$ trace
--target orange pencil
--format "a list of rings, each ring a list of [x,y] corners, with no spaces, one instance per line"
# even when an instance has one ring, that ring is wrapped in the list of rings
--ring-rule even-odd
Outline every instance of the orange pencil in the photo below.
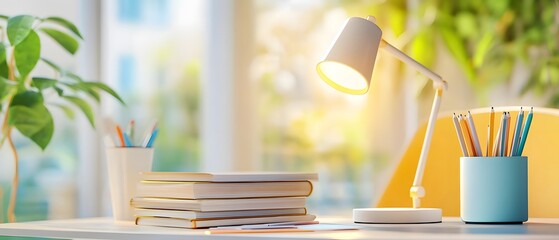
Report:
[[[116,125],[116,129],[119,140],[121,144],[121,147],[126,147],[125,141],[124,140],[123,133],[119,125]]]
[[[494,125],[495,112],[493,107],[491,107],[490,120],[489,128],[488,143],[487,151],[486,156],[489,157],[494,155],[492,153],[493,147]]]
[[[488,125],[487,128],[487,143],[486,147],[487,145],[486,152],[486,157],[489,157],[491,153],[490,154],[489,144],[491,136],[490,132],[491,130],[490,125]]]

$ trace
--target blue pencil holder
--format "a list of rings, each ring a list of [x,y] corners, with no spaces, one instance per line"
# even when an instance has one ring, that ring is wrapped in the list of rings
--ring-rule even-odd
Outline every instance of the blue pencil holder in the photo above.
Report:
[[[528,174],[527,157],[523,156],[515,156],[513,157],[461,157],[460,162],[460,197],[461,217],[464,222],[469,223],[492,223],[496,224],[511,223],[522,223],[528,220]]]

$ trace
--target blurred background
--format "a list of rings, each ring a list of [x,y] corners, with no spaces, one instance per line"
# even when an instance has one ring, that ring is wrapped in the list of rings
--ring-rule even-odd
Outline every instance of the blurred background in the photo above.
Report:
[[[443,95],[442,114],[480,107],[514,105],[558,107],[559,103],[559,9],[557,1],[505,0],[498,1],[384,0],[361,1],[323,0],[104,0],[100,1],[78,0],[0,0],[0,15],[32,14],[40,17],[60,16],[77,24],[85,38],[76,57],[72,57],[52,42],[44,42],[43,53],[89,80],[101,81],[116,89],[127,103],[125,107],[106,97],[95,111],[99,123],[106,116],[113,116],[122,126],[134,119],[141,129],[158,119],[161,132],[156,143],[155,171],[311,171],[319,173],[320,179],[310,200],[310,211],[319,214],[341,212],[350,215],[352,208],[374,205],[417,127],[427,120],[434,92],[429,80],[381,51],[377,61],[369,93],[362,96],[349,96],[328,87],[316,74],[315,65],[326,52],[347,18],[351,16],[375,16],[386,40],[432,69],[448,81],[450,89]],[[15,138],[20,154],[20,187],[16,212],[19,221],[99,216],[108,216],[110,212],[102,123],[95,131],[79,113],[76,121],[66,119],[60,111],[53,110],[57,130],[49,147],[44,152],[22,136]],[[5,147],[0,152],[0,181],[2,188],[2,214],[6,211],[13,168],[10,151]]]

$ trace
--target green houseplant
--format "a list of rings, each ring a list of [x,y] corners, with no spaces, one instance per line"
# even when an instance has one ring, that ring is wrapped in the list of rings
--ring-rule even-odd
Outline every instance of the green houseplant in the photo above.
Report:
[[[515,73],[515,69],[522,65],[527,71],[527,76],[521,79],[523,85],[519,92],[513,92],[521,96],[530,92],[547,101],[548,106],[559,107],[559,43],[557,39],[559,35],[559,5],[557,1],[504,0],[500,1],[450,1],[430,0],[413,2],[403,0],[381,1],[333,1],[341,3],[350,15],[374,15],[380,23],[389,24],[392,32],[386,32],[405,44],[406,52],[423,64],[430,66],[437,62],[437,50],[447,51],[455,60],[469,84],[475,90],[479,102],[485,105],[491,90],[497,87],[507,87]],[[444,48],[435,48],[440,42]],[[425,84],[424,89],[430,89],[429,85]]]
[[[18,154],[12,139],[12,131],[15,129],[33,142],[43,150],[47,147],[53,135],[54,129],[54,121],[49,109],[55,107],[62,109],[71,118],[74,114],[72,105],[83,112],[93,127],[95,126],[93,111],[85,95],[98,102],[100,101],[100,92],[107,92],[119,101],[123,103],[119,95],[104,83],[85,81],[75,73],[64,69],[54,62],[45,58],[41,54],[41,44],[42,38],[48,37],[52,39],[70,54],[75,54],[79,47],[79,41],[83,39],[77,27],[69,21],[58,17],[39,18],[34,16],[24,15],[9,17],[0,15],[0,99],[1,129],[0,148],[6,142],[13,155],[15,167],[7,215],[10,222],[15,221],[14,211],[18,185]],[[54,70],[54,75],[49,77],[43,76],[33,76],[33,71],[38,64],[44,64]]]

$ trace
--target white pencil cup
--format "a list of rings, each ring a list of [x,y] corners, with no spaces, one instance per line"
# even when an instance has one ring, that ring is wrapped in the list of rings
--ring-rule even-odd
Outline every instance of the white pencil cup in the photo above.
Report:
[[[151,171],[153,159],[154,149],[152,148],[107,148],[107,162],[109,178],[109,183],[114,220],[118,222],[121,221],[134,221],[133,209],[130,205],[130,201],[135,195],[137,184],[140,180],[139,172],[147,172]]]

